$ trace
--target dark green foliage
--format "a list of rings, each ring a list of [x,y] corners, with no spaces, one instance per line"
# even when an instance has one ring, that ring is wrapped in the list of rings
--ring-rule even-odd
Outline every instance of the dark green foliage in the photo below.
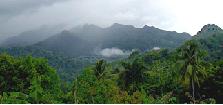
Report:
[[[212,72],[208,73],[210,74],[209,78],[207,78],[205,82],[201,85],[202,90],[199,91],[203,94],[204,94],[204,97],[212,98],[217,99],[215,100],[219,103],[222,103],[223,101],[222,99],[223,95],[223,75],[222,77],[223,73],[223,61],[219,61],[214,64],[216,65],[215,69],[212,69]]]
[[[205,78],[207,74],[205,70],[206,69],[204,65],[202,65],[202,59],[204,56],[204,51],[203,53],[199,47],[198,43],[194,40],[191,40],[187,42],[179,49],[180,54],[179,52],[180,59],[182,59],[182,65],[181,70],[182,80],[186,83],[184,84],[188,84],[190,88],[192,96],[192,101],[196,100],[195,99],[195,89],[196,87],[200,87],[200,81]]]
[[[59,53],[56,53],[54,52],[41,49],[29,47],[14,47],[10,48],[0,48],[0,53],[5,53],[5,52],[16,57],[18,57],[30,55],[34,57],[39,57],[47,59],[49,64],[50,65],[55,68],[56,68],[57,72],[62,80],[66,82],[72,82],[72,81],[77,74],[80,73],[81,69],[85,68],[84,67],[94,63],[98,58],[96,57],[87,56],[79,57],[68,57]]]
[[[14,100],[19,103],[56,103],[60,102],[59,98],[61,94],[60,86],[60,82],[58,77],[54,69],[49,66],[48,65],[46,60],[42,59],[33,58],[29,56],[25,57],[23,57],[15,58],[6,54],[1,54],[0,57],[0,73],[1,71],[0,78],[0,93],[3,97],[1,103],[13,103],[12,100]],[[19,100],[21,95],[19,94],[24,94],[24,96],[26,96],[24,100]],[[13,92],[19,92],[18,94]]]
[[[193,39],[197,40],[200,45],[200,47],[208,51],[208,56],[206,58],[207,60],[212,61],[221,60],[223,57],[222,55],[223,51],[223,30],[219,27],[217,25],[211,24],[207,24],[209,25],[206,25],[201,29],[196,36],[193,36]]]
[[[207,58],[205,59],[209,60],[214,61],[223,59],[222,52],[223,54],[223,32],[218,32],[220,33],[216,33],[211,36],[207,37],[209,38],[203,39],[198,39],[198,40],[200,43],[202,48],[207,50],[209,54]]]
[[[143,58],[146,63],[152,64],[153,62],[153,61],[165,59],[163,58],[167,57],[168,53],[168,50],[166,49],[162,49],[160,50],[153,50],[149,52],[147,52],[145,53]]]
[[[122,66],[123,66],[125,70],[120,74],[120,80],[121,84],[120,82],[121,88],[123,88],[125,90],[129,90],[132,92],[130,93],[137,91],[135,90],[139,90],[141,85],[143,84],[146,78],[145,73],[144,74],[146,67],[144,65],[142,60],[140,59],[136,59],[132,62],[123,62]]]
[[[99,79],[104,75],[104,74],[106,67],[106,61],[104,60],[100,60],[96,62],[96,66],[94,70],[94,73],[98,80]]]

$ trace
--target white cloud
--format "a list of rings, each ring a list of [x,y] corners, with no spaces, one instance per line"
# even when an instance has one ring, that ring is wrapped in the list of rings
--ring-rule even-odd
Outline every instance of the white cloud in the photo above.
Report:
[[[123,56],[127,56],[132,52],[128,51],[124,51],[118,48],[112,47],[114,48],[107,48],[103,49],[100,51],[100,55],[104,56],[105,57],[110,57]]]
[[[201,29],[203,25],[210,23],[216,24],[220,26],[221,27],[223,27],[223,23],[222,18],[223,18],[223,14],[221,14],[223,7],[222,8],[223,1],[221,0],[166,0],[170,2],[165,2],[166,5],[169,11],[172,12],[172,16],[174,17],[174,21],[172,24],[174,25],[169,29],[173,30],[175,29],[178,31],[184,31],[189,32],[192,34],[194,34]]]
[[[152,51],[153,50],[160,50],[160,47],[153,47]]]

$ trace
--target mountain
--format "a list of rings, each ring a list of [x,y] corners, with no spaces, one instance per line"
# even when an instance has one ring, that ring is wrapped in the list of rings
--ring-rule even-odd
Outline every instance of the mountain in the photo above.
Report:
[[[223,59],[223,30],[221,28],[214,24],[210,24],[203,26],[203,28],[197,33],[198,34],[193,37],[193,38],[197,40],[198,40],[201,45],[203,49],[207,50],[209,54],[207,58],[209,60],[215,61],[218,60]]]
[[[177,47],[186,40],[190,39],[192,37],[187,33],[179,33],[172,31],[167,31],[156,28],[152,26],[151,27],[146,25],[142,28],[135,28],[134,26],[130,25],[124,25],[116,23],[111,26],[106,28],[102,28],[94,25],[86,25],[79,27],[74,28],[68,31],[64,31],[59,34],[58,34],[36,44],[32,46],[35,47],[41,48],[52,51],[60,52],[66,55],[73,56],[82,56],[97,55],[101,55],[101,51],[104,49],[116,48],[119,49],[124,52],[125,51],[131,51],[134,49],[139,49],[143,51],[149,50],[155,47],[166,48],[175,48]]]
[[[35,57],[42,57],[47,59],[52,67],[56,68],[59,75],[65,81],[70,81],[85,67],[95,63],[96,60],[101,59],[105,59],[109,61],[124,58],[130,54],[133,49],[139,49],[143,51],[151,49],[155,47],[168,48],[175,48],[185,41],[191,38],[190,34],[184,33],[178,33],[171,31],[165,31],[151,26],[145,26],[142,28],[136,28],[131,25],[123,25],[115,23],[111,26],[107,28],[102,28],[95,25],[85,25],[78,27],[72,29],[67,31],[66,30],[59,33],[57,30],[53,30],[53,28],[44,28],[36,30],[24,32],[18,36],[10,38],[1,45],[6,48],[0,48],[0,53],[6,52],[14,56],[22,56],[31,55]]]
[[[201,30],[197,32],[197,34],[193,37],[202,38],[206,38],[213,35],[214,34],[221,32],[223,32],[223,30],[218,26],[214,24],[206,24],[208,25],[204,25]]]
[[[92,44],[84,40],[79,37],[74,35],[68,31],[64,31],[59,34],[51,37],[34,45],[34,47],[42,49],[45,49],[56,52],[60,52],[67,55],[79,56],[80,54],[83,55],[87,55],[94,49],[90,49],[94,47],[93,46]]]
[[[27,31],[23,32],[18,35],[11,37],[10,37],[4,41],[0,44],[1,47],[22,47],[32,45],[38,42],[46,39],[50,37],[51,36],[55,35],[57,33],[61,32],[63,30],[62,26],[43,26],[37,29]]]

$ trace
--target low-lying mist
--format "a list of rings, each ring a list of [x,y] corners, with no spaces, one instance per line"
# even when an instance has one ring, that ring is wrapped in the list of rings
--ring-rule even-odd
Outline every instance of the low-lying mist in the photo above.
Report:
[[[114,57],[128,56],[129,55],[133,52],[132,51],[120,49],[116,47],[111,47],[113,48],[109,48],[99,49],[101,50],[97,49],[96,54],[101,56],[109,58]]]

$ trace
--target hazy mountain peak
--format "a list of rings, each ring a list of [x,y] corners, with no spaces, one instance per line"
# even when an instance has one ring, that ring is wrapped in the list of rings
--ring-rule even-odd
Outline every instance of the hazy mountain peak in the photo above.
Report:
[[[145,26],[142,28],[156,28],[153,26],[143,25]]]
[[[71,32],[67,30],[64,30],[60,33],[63,34],[70,34]]]
[[[144,25],[143,28],[144,29],[159,29],[153,26]]]
[[[64,26],[63,25],[49,26],[43,25],[45,26],[42,26],[36,29],[25,31],[15,36],[11,37],[10,37],[2,42],[1,45],[1,46],[6,47],[24,46],[28,46],[39,42],[40,41],[42,41],[56,34],[61,32],[64,28]]]
[[[92,24],[85,24],[83,25],[77,26],[71,29],[70,28],[70,32],[75,33],[85,32],[88,31],[92,32],[93,31],[98,31],[102,29],[102,28],[96,25]]]
[[[85,24],[85,26],[84,24],[82,28],[85,29],[97,29],[102,28],[98,26],[93,24]]]
[[[112,28],[136,28],[132,25],[125,25],[117,23],[114,23],[114,24],[109,27]]]

